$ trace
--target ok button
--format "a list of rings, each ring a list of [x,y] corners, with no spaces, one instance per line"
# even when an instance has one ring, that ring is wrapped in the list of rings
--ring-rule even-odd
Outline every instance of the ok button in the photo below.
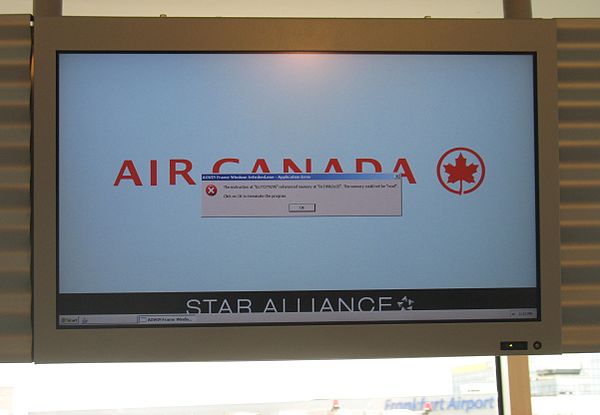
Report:
[[[314,203],[292,203],[288,205],[288,209],[290,213],[295,213],[312,212],[316,212],[316,204]]]

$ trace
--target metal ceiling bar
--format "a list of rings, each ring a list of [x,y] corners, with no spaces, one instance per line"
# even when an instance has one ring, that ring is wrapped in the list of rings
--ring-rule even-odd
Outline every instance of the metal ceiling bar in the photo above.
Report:
[[[58,17],[62,16],[62,0],[33,0],[33,13],[34,17]]]
[[[503,0],[504,18],[509,19],[528,19],[532,18],[532,11],[531,0]]]

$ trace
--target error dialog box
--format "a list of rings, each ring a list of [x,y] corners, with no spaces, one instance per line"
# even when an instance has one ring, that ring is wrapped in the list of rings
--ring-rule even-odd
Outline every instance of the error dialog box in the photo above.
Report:
[[[305,216],[402,216],[402,182],[400,174],[369,174],[357,173],[354,174],[202,174],[202,217],[282,217]]]

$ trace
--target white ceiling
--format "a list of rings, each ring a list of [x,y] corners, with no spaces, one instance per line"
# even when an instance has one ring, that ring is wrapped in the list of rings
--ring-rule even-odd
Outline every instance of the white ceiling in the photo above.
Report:
[[[417,17],[430,16],[436,18],[502,18],[502,0],[310,0],[84,0],[63,0],[63,15],[134,16],[157,16],[164,13],[170,16],[237,16],[338,17]],[[532,0],[534,17],[600,17],[600,0]],[[0,14],[31,13],[33,0],[0,0]]]

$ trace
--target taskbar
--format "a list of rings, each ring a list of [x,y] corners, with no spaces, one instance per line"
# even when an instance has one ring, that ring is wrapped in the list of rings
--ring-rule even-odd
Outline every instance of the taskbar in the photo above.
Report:
[[[234,325],[273,324],[311,324],[386,323],[465,321],[483,321],[522,320],[529,321],[537,319],[538,315],[537,308],[519,308],[515,309],[464,309],[442,310],[405,310],[350,312],[301,312],[227,313],[178,313],[156,314],[102,314],[58,315],[58,328],[89,327],[160,326],[177,326]]]

